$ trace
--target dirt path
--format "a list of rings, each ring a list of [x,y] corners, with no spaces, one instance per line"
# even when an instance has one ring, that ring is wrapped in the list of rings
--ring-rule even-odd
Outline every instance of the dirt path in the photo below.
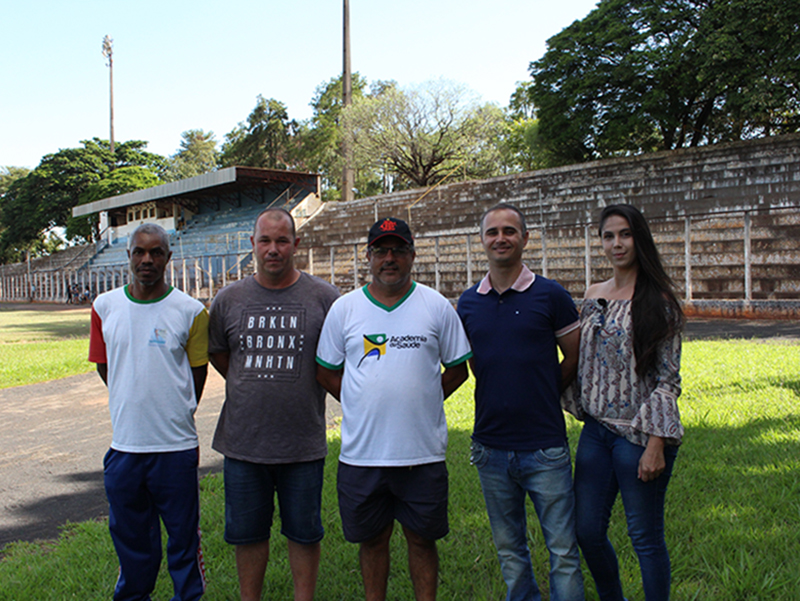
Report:
[[[106,388],[95,372],[50,382],[0,390],[0,490],[0,549],[11,541],[56,538],[62,524],[107,516],[107,505],[103,486],[102,461],[112,438],[108,413]],[[203,397],[195,417],[200,440],[200,477],[222,469],[222,456],[211,449],[211,440],[224,397],[224,380],[211,368]],[[340,412],[337,403],[329,398],[328,423],[334,424]]]
[[[108,413],[106,388],[95,372],[46,383],[0,390],[0,469],[0,548],[10,541],[52,538],[58,535],[58,527],[67,521],[81,521],[108,515],[103,485],[102,459],[110,444],[111,430]],[[221,468],[221,456],[210,448],[211,437],[224,397],[224,381],[212,368],[196,418],[201,444],[201,471],[203,475]]]

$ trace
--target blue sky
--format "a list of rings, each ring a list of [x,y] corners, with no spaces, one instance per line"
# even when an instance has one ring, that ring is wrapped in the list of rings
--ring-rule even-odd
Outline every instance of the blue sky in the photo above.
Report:
[[[309,104],[317,86],[340,74],[342,67],[342,0],[230,0],[224,2],[201,0],[104,0],[0,0],[0,166],[36,167],[43,155],[79,145],[81,140],[93,137],[109,138],[108,70],[100,50],[105,34],[114,39],[115,140],[148,140],[148,150],[167,156],[178,150],[182,132],[193,128],[213,131],[218,142],[251,112],[258,94],[284,102],[291,118],[302,120],[312,116]],[[352,68],[370,80],[394,80],[404,87],[443,77],[473,89],[484,100],[505,107],[518,82],[529,78],[528,63],[543,56],[547,39],[595,8],[596,0],[493,0],[350,0]]]

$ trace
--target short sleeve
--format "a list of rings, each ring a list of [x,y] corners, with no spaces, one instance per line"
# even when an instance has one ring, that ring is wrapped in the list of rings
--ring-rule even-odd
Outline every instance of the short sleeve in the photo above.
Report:
[[[209,331],[209,315],[204,306],[201,311],[196,315],[193,321],[186,344],[186,350],[189,361],[191,367],[198,367],[208,363]]]
[[[318,364],[328,369],[337,370],[344,368],[345,358],[345,344],[342,326],[342,304],[338,298],[332,305],[325,319],[320,335],[317,349],[316,360]]]
[[[552,282],[553,286],[553,290],[550,296],[551,308],[551,313],[553,321],[552,326],[556,336],[561,336],[575,329],[579,326],[579,316],[573,300],[571,296],[566,289],[556,282]]]
[[[208,351],[211,353],[226,353],[230,352],[229,345],[225,328],[225,321],[226,309],[224,299],[226,295],[226,289],[222,290],[216,296],[211,305],[209,318],[208,339]]]
[[[461,320],[458,314],[448,301],[444,301],[442,320],[442,333],[440,351],[441,362],[447,368],[460,364],[472,357],[472,353],[469,341],[466,334]]]
[[[90,343],[88,360],[94,363],[103,364],[107,363],[106,347],[102,330],[102,320],[96,311],[94,306],[92,306],[91,314],[90,335]]]

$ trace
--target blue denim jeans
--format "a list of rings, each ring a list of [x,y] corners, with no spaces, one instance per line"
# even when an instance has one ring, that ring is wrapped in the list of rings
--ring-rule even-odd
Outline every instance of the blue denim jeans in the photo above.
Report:
[[[584,597],[583,581],[575,532],[575,511],[569,447],[557,447],[531,452],[504,451],[490,448],[473,441],[471,449],[471,462],[477,467],[504,580],[507,586],[507,601],[541,601],[541,596],[533,572],[527,540],[526,494],[530,496],[539,519],[550,557],[550,600],[555,601],[582,601]]]
[[[665,446],[666,469],[658,478],[645,483],[637,478],[638,464],[644,449],[611,432],[596,421],[587,417],[576,454],[575,485],[578,541],[593,578],[601,601],[624,601],[616,554],[607,534],[611,512],[618,493],[621,495],[627,522],[628,532],[639,561],[646,601],[668,601],[670,592],[670,561],[664,537],[664,504],[667,487],[677,453],[677,447]]]

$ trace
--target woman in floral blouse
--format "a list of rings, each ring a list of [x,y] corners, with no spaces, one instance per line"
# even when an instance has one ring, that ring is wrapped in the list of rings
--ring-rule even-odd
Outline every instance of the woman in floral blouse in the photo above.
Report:
[[[673,283],[664,270],[647,223],[639,210],[629,205],[611,205],[602,210],[599,227],[603,250],[613,269],[612,279],[588,287],[581,312],[581,340],[578,379],[564,394],[565,408],[585,422],[576,455],[575,485],[578,540],[602,601],[624,601],[616,554],[607,536],[610,515],[617,495],[621,494],[631,541],[638,556],[646,601],[666,601],[670,594],[670,563],[664,537],[664,503],[666,491],[683,432],[676,401],[681,392],[679,371],[683,314],[673,290]]]

